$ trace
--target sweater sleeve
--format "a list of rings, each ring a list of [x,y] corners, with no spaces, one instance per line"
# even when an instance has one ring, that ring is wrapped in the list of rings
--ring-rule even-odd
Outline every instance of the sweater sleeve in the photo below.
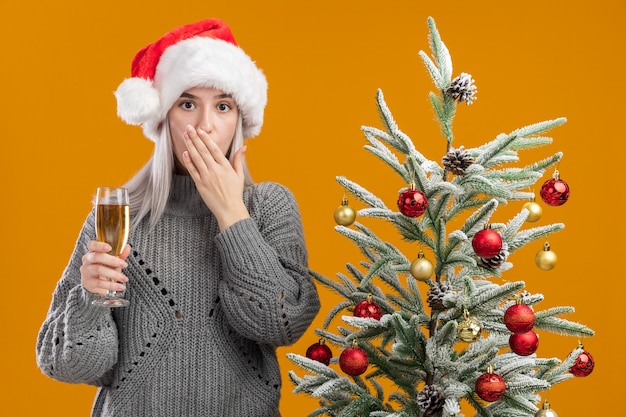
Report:
[[[87,242],[95,237],[93,211],[88,217],[79,236],[69,263],[55,289],[47,315],[38,335],[36,350],[37,363],[43,373],[56,380],[72,383],[84,383],[92,385],[102,385],[107,383],[107,373],[117,361],[117,330],[110,309],[94,306],[90,303],[96,296],[84,290],[81,284],[80,268],[82,264],[82,257],[87,251]]]
[[[291,345],[304,333],[318,312],[320,307],[317,291],[308,271],[308,259],[299,210],[292,193],[277,183],[262,183],[257,185],[249,204],[251,218],[240,221],[217,235],[216,240],[222,259],[224,274],[219,287],[221,301],[231,326],[243,336],[256,342],[276,346]]]

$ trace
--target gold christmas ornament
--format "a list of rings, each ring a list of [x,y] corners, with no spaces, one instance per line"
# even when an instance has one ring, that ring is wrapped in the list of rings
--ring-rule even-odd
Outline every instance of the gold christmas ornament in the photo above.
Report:
[[[416,259],[411,263],[410,268],[410,272],[412,276],[416,279],[420,281],[427,281],[432,275],[434,271],[433,265],[425,256],[422,250],[420,250]]]
[[[348,205],[348,201],[345,195],[342,200],[342,204],[338,207],[336,209],[334,213],[334,218],[335,222],[339,225],[345,226],[349,226],[353,224],[356,218],[356,214],[354,210]]]
[[[535,222],[540,219],[540,218],[542,214],[542,208],[539,204],[535,202],[534,196],[533,196],[530,201],[527,202],[522,206],[530,212],[526,220],[528,222]]]
[[[556,253],[552,251],[548,242],[546,242],[543,249],[536,254],[535,261],[536,265],[541,269],[547,271],[553,269],[556,265],[557,261],[557,257]]]
[[[470,316],[468,311],[464,308],[464,320],[458,325],[457,330],[459,338],[466,343],[470,343],[476,341],[480,335],[482,331],[482,327],[480,322],[475,318]]]
[[[535,413],[535,417],[558,417],[557,413],[552,410],[548,401],[546,399],[543,404],[541,409],[536,412],[538,413]]]

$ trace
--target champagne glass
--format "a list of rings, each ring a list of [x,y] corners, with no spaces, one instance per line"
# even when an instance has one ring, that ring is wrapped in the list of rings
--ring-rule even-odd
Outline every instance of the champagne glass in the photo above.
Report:
[[[96,203],[96,240],[108,243],[112,249],[109,253],[114,256],[119,256],[127,243],[129,232],[129,199],[127,190],[123,188],[105,187],[99,187],[97,190]],[[123,292],[108,290],[106,295],[100,297],[94,300],[93,304],[105,307],[121,307],[129,305],[129,301],[123,298]]]

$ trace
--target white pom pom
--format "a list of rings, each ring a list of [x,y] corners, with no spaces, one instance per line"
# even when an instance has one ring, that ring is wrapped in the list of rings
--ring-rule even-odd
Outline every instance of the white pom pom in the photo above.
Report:
[[[115,93],[117,100],[117,113],[119,117],[127,123],[133,125],[139,125],[158,116],[160,108],[160,97],[158,92],[152,85],[152,81],[141,78],[135,77],[124,80],[119,86]]]

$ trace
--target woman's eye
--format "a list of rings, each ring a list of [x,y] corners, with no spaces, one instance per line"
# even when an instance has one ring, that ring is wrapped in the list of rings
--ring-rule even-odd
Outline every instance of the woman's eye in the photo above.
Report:
[[[180,107],[186,110],[191,110],[195,108],[195,104],[192,102],[189,101],[185,101],[180,104]]]
[[[228,103],[219,103],[217,106],[218,111],[222,112],[226,112],[232,108]]]

